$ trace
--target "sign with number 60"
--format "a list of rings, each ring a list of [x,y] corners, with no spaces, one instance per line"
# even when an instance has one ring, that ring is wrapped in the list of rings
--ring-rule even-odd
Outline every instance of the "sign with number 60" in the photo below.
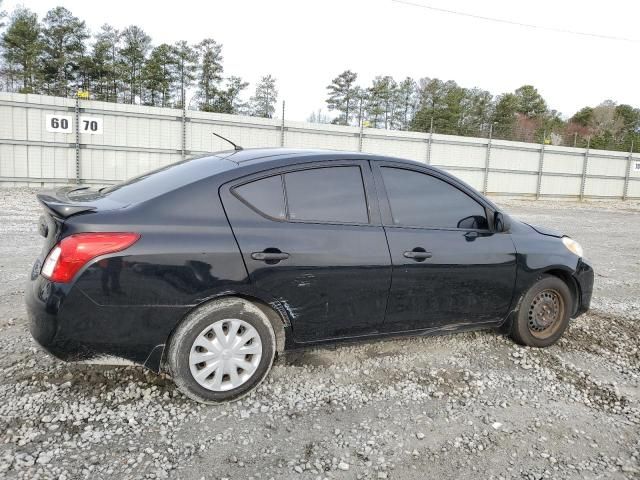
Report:
[[[46,115],[46,131],[54,133],[73,133],[73,117],[64,115]]]

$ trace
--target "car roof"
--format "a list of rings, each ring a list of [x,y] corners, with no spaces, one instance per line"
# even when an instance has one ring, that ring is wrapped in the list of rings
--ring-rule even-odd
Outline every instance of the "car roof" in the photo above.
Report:
[[[276,160],[295,159],[303,156],[308,160],[312,157],[321,157],[326,158],[328,155],[335,159],[355,159],[388,160],[401,161],[411,163],[419,163],[413,161],[394,157],[390,157],[362,152],[324,149],[295,149],[289,148],[276,147],[272,148],[250,148],[237,151],[231,150],[214,153],[209,155],[223,158],[239,165],[266,163]]]

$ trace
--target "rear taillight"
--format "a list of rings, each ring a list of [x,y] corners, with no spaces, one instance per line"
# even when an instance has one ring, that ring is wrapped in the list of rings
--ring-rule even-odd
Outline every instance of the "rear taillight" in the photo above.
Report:
[[[48,255],[41,270],[42,275],[54,282],[66,283],[71,281],[77,272],[88,262],[96,257],[121,251],[131,246],[140,238],[140,234],[115,232],[117,233],[81,233],[68,236],[58,243]]]

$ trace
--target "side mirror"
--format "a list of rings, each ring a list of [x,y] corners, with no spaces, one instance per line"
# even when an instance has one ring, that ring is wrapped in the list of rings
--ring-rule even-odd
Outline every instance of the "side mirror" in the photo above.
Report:
[[[495,212],[494,217],[494,230],[497,232],[506,232],[510,230],[511,226],[511,221],[510,216],[506,214],[501,212]]]

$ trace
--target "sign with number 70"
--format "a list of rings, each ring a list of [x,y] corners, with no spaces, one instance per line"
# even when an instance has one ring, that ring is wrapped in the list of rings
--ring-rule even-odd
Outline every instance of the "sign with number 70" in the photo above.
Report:
[[[103,135],[103,118],[82,116],[80,118],[79,129],[80,133],[96,134]]]

